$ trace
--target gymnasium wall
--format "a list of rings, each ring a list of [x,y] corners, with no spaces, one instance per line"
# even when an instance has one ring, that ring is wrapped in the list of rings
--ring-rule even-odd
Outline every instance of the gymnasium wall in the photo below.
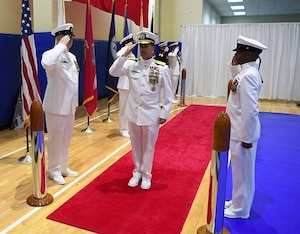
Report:
[[[21,37],[18,35],[0,34],[0,78],[1,82],[0,89],[0,100],[2,100],[0,107],[0,129],[9,127],[13,117],[16,103],[17,103],[18,96],[21,86],[21,77],[20,54],[20,47]],[[96,65],[98,88],[98,98],[105,97],[107,94],[107,90],[105,87],[105,83],[107,68],[107,61],[108,41],[95,40],[95,45]],[[49,33],[35,33],[35,38],[38,68],[38,73],[41,90],[41,98],[43,99],[47,83],[47,80],[45,72],[40,63],[43,52],[53,47],[54,43],[54,37]],[[76,55],[77,57],[80,68],[79,81],[79,102],[82,103],[83,87],[83,70],[84,48],[84,39],[74,39],[74,43],[70,51]]]

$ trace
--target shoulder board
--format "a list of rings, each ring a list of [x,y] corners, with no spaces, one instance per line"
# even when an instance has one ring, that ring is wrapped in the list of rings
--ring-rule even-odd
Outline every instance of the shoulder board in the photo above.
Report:
[[[139,58],[131,57],[130,56],[129,60],[137,61],[141,60]]]
[[[154,60],[155,64],[163,66],[167,65],[166,64],[166,63],[158,60]]]

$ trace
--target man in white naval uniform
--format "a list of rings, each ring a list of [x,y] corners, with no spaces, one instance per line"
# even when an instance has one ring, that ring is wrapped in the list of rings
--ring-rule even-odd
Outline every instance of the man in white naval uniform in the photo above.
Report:
[[[179,101],[177,100],[176,99],[176,92],[178,84],[180,73],[181,55],[179,48],[178,42],[175,42],[170,45],[171,50],[168,54],[169,67],[171,75],[172,89],[172,95],[173,95],[172,99],[172,103],[176,103]]]
[[[168,43],[166,40],[165,42],[161,42],[159,45],[160,49],[160,51],[156,54],[155,59],[156,60],[163,62],[167,65],[168,65],[168,53],[169,49],[168,47]]]
[[[127,99],[129,87],[129,81],[127,76],[120,76],[118,80],[117,89],[118,87],[119,99],[119,129],[120,135],[126,137],[130,137],[128,128],[128,121],[124,116]],[[117,57],[120,57],[125,52],[127,48],[126,45],[132,44],[134,41],[133,36],[134,35],[130,34],[129,35],[123,38],[120,43],[123,47],[117,52]],[[135,58],[135,56],[132,52],[128,57]]]
[[[153,59],[155,46],[159,41],[158,36],[150,32],[144,31],[140,31],[137,35],[141,58],[135,61],[128,58],[132,50],[136,44],[129,45],[121,57],[115,60],[109,71],[112,76],[116,76],[127,75],[129,79],[129,91],[125,113],[125,115],[129,122],[129,127],[132,149],[132,153],[134,164],[133,177],[128,181],[128,186],[133,187],[137,186],[142,179],[141,189],[148,189],[151,187],[152,169],[155,146],[158,137],[159,129],[159,124],[164,124],[170,115],[172,94],[170,75],[168,66],[159,64],[162,63]],[[163,106],[160,106],[160,91],[163,87],[164,93]]]
[[[230,118],[231,124],[230,149],[232,169],[232,199],[225,202],[224,216],[228,218],[240,218],[245,219],[249,218],[255,190],[255,163],[257,148],[257,143],[260,136],[259,105],[259,96],[262,84],[262,79],[259,70],[260,60],[259,55],[262,51],[268,49],[265,45],[255,40],[241,36],[239,36],[237,43],[236,53],[233,57],[231,64],[229,64],[233,79],[226,110]]]
[[[61,25],[52,30],[51,34],[56,37],[56,45],[51,49],[43,53],[41,62],[46,72],[48,81],[43,103],[43,107],[46,114],[46,122],[48,134],[48,170],[52,179],[58,184],[65,184],[64,176],[78,176],[77,172],[73,171],[68,168],[68,159],[69,161],[68,151],[74,126],[76,109],[78,105],[78,81],[79,69],[75,55],[69,52],[69,48],[73,45],[73,24],[68,23],[68,24]]]

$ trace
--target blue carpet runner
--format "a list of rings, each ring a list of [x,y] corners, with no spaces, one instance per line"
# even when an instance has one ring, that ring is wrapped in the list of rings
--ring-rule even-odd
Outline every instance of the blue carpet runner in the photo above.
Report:
[[[260,115],[262,134],[258,144],[258,148],[256,164],[256,191],[249,220],[231,219],[224,218],[224,226],[232,234],[295,234],[300,233],[300,116],[289,114],[267,113],[262,112]],[[227,199],[231,198],[231,172],[229,169],[228,174],[227,193],[226,195]]]

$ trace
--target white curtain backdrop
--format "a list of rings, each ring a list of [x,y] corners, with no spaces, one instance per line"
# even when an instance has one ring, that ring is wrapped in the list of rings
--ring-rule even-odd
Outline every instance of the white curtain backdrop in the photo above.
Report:
[[[185,25],[181,27],[182,59],[183,59],[182,68],[186,68],[187,72],[186,85],[186,96],[193,96],[218,97],[226,97],[227,93],[227,85],[230,78],[231,78],[227,64],[235,53],[231,50],[236,47],[237,38],[240,35],[255,39],[268,46],[268,50],[262,52],[260,56],[262,60],[260,71],[264,82],[260,97],[262,99],[273,99],[295,101],[300,101],[300,23],[269,23],[267,24],[237,24],[203,25]]]

